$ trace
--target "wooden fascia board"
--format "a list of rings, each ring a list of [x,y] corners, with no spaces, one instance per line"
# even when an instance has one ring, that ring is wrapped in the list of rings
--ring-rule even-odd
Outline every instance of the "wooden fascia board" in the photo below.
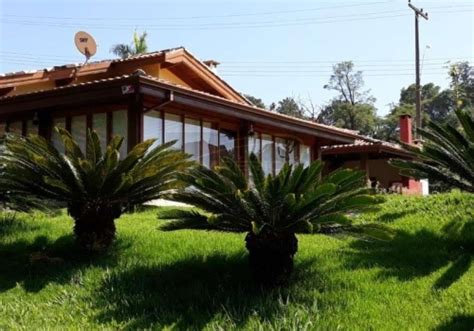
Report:
[[[151,81],[140,85],[140,92],[150,96],[162,99],[166,97],[168,91],[174,91],[174,103],[186,106],[190,106],[205,110],[214,112],[219,115],[236,118],[286,130],[294,131],[317,137],[326,138],[334,141],[346,143],[353,143],[356,137],[349,137],[342,134],[322,130],[288,118],[279,118],[270,114],[260,112],[252,108],[246,106],[233,103],[229,101],[217,99],[190,91],[179,89],[181,88],[166,85],[159,82]]]
[[[48,90],[42,92],[31,94],[20,95],[11,99],[0,100],[0,116],[13,113],[62,106],[71,106],[85,104],[112,99],[123,98],[126,100],[127,96],[122,94],[121,86],[128,84],[132,84],[137,81],[137,77],[130,77],[108,82],[104,82],[93,84],[73,86],[62,89]]]
[[[401,150],[387,146],[379,145],[374,145],[370,146],[364,145],[359,146],[353,146],[341,147],[333,149],[323,150],[322,153],[325,156],[347,154],[371,153],[381,153],[383,152],[389,154],[393,154],[395,157],[398,156],[408,157],[413,156],[409,151]]]
[[[45,81],[47,80],[46,73],[45,71],[37,71],[37,72],[25,74],[20,76],[4,77],[0,77],[0,85],[1,87],[6,86],[17,86],[21,85],[25,83],[27,84],[31,84]]]
[[[3,96],[7,94],[16,89],[16,87],[14,86],[3,86],[5,87],[0,87],[0,96]]]
[[[34,84],[43,82],[52,81],[68,78],[85,76],[100,73],[104,73],[108,71],[111,63],[109,62],[103,62],[105,63],[94,64],[90,66],[61,68],[56,69],[48,71],[46,70],[36,72],[32,74],[26,74],[26,76],[14,77],[6,77],[0,78],[0,88],[4,85],[15,86],[20,86]]]
[[[183,50],[180,51],[167,54],[165,58],[165,63],[174,64],[178,64],[182,63],[198,74],[202,79],[224,97],[235,100],[247,103],[247,102],[238,92],[233,90],[230,86],[225,83],[220,79],[210,72],[210,70],[203,64],[197,60],[190,54]]]

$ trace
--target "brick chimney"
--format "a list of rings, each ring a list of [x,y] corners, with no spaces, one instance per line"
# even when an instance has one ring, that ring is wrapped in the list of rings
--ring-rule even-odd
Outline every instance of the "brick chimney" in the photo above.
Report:
[[[401,115],[400,118],[399,123],[400,141],[408,144],[412,144],[413,143],[412,132],[412,120],[410,115]]]

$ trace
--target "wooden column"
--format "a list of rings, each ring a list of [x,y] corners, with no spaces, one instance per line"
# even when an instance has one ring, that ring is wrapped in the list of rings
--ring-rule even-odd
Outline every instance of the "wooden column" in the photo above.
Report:
[[[312,147],[311,156],[311,160],[313,161],[318,160],[322,160],[321,148],[321,144],[318,138],[316,138],[316,142],[315,143]]]
[[[237,145],[237,149],[238,163],[241,169],[245,174],[247,177],[248,175],[247,159],[248,153],[248,134],[250,125],[251,124],[246,121],[241,121],[240,124],[240,128],[238,134]]]
[[[366,179],[368,179],[370,178],[369,169],[368,154],[366,153],[362,153],[360,157],[360,170],[365,171],[366,175]]]
[[[143,96],[139,92],[139,87],[136,83],[134,91],[130,96],[127,118],[128,120],[128,152],[137,144],[141,141],[142,134],[143,108]]]
[[[52,118],[49,112],[38,112],[38,134],[48,140],[52,139],[51,138],[52,130]]]

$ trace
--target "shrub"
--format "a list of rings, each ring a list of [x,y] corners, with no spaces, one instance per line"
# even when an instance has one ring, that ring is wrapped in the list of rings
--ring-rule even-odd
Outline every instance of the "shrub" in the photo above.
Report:
[[[79,146],[66,130],[55,128],[61,137],[65,152],[61,153],[50,143],[40,136],[32,135],[28,137],[6,134],[4,150],[0,155],[0,162],[5,165],[0,174],[0,186],[11,198],[24,197],[32,200],[42,200],[46,204],[64,204],[75,223],[74,228],[76,242],[86,250],[102,250],[108,248],[114,240],[116,231],[114,220],[120,216],[127,206],[141,203],[158,198],[178,185],[177,173],[187,168],[191,163],[183,153],[168,148],[174,143],[172,142],[151,149],[154,140],[148,140],[135,146],[122,160],[119,151],[123,138],[117,136],[112,139],[105,151],[101,150],[99,138],[95,132],[88,131],[86,154],[82,152]]]
[[[319,160],[306,167],[302,165],[293,166],[286,164],[278,174],[265,176],[261,165],[255,155],[251,155],[249,163],[252,176],[251,184],[236,163],[230,159],[225,160],[224,164],[213,171],[202,166],[194,169],[181,178],[190,186],[172,195],[175,200],[196,206],[205,212],[194,210],[170,210],[159,217],[172,220],[165,228],[169,230],[184,228],[207,228],[228,231],[247,232],[246,241],[250,264],[255,280],[264,285],[276,285],[286,283],[293,268],[293,258],[297,250],[297,239],[294,233],[303,232],[310,233],[324,225],[344,224],[345,229],[358,233],[372,233],[372,235],[383,235],[383,231],[377,227],[351,226],[347,213],[361,210],[373,206],[378,200],[369,194],[369,190],[365,185],[365,176],[363,172],[346,169],[340,169],[321,179],[322,164]]]

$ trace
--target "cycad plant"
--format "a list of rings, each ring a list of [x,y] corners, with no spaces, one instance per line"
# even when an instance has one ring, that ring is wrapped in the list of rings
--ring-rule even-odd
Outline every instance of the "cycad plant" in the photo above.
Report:
[[[83,153],[68,131],[56,128],[63,142],[65,152],[61,153],[50,143],[42,137],[34,135],[26,137],[8,134],[5,138],[4,149],[0,155],[0,164],[3,164],[3,169],[0,173],[0,187],[11,196],[20,196],[55,204],[61,204],[66,207],[68,212],[75,222],[74,231],[76,242],[86,250],[102,250],[108,248],[114,240],[116,231],[114,220],[122,214],[127,206],[143,203],[158,198],[178,185],[177,173],[187,168],[191,163],[184,154],[169,148],[173,142],[152,148],[153,139],[138,144],[121,160],[119,150],[124,138],[117,136],[113,137],[105,151],[101,150],[99,138],[95,132],[89,130],[88,135],[86,153]]]
[[[449,124],[443,125],[439,125],[432,121],[429,122],[426,128],[422,128],[417,130],[420,136],[424,138],[422,149],[409,145],[405,145],[415,156],[415,160],[391,160],[391,164],[401,169],[401,174],[419,179],[422,178],[428,178],[435,181],[440,181],[451,187],[455,187],[468,192],[474,193],[474,128],[473,110],[456,110],[455,112],[461,126],[460,130]]]
[[[202,210],[190,209],[173,210],[162,213],[159,217],[170,220],[163,228],[169,230],[185,228],[204,228],[248,233],[245,239],[249,255],[249,261],[255,281],[263,285],[277,285],[286,283],[293,269],[293,258],[297,250],[297,239],[294,233],[303,232],[311,233],[323,225],[344,223],[350,225],[347,213],[372,206],[378,200],[370,194],[365,185],[365,176],[363,172],[346,169],[340,169],[321,179],[323,165],[319,160],[306,167],[299,165],[293,166],[286,164],[278,174],[265,176],[261,164],[253,153],[248,160],[252,179],[250,182],[233,159],[226,159],[221,167],[217,167],[214,171],[201,166],[192,170],[181,178],[190,186],[172,195],[174,200],[196,206]],[[363,232],[362,228],[352,227],[357,232]]]

